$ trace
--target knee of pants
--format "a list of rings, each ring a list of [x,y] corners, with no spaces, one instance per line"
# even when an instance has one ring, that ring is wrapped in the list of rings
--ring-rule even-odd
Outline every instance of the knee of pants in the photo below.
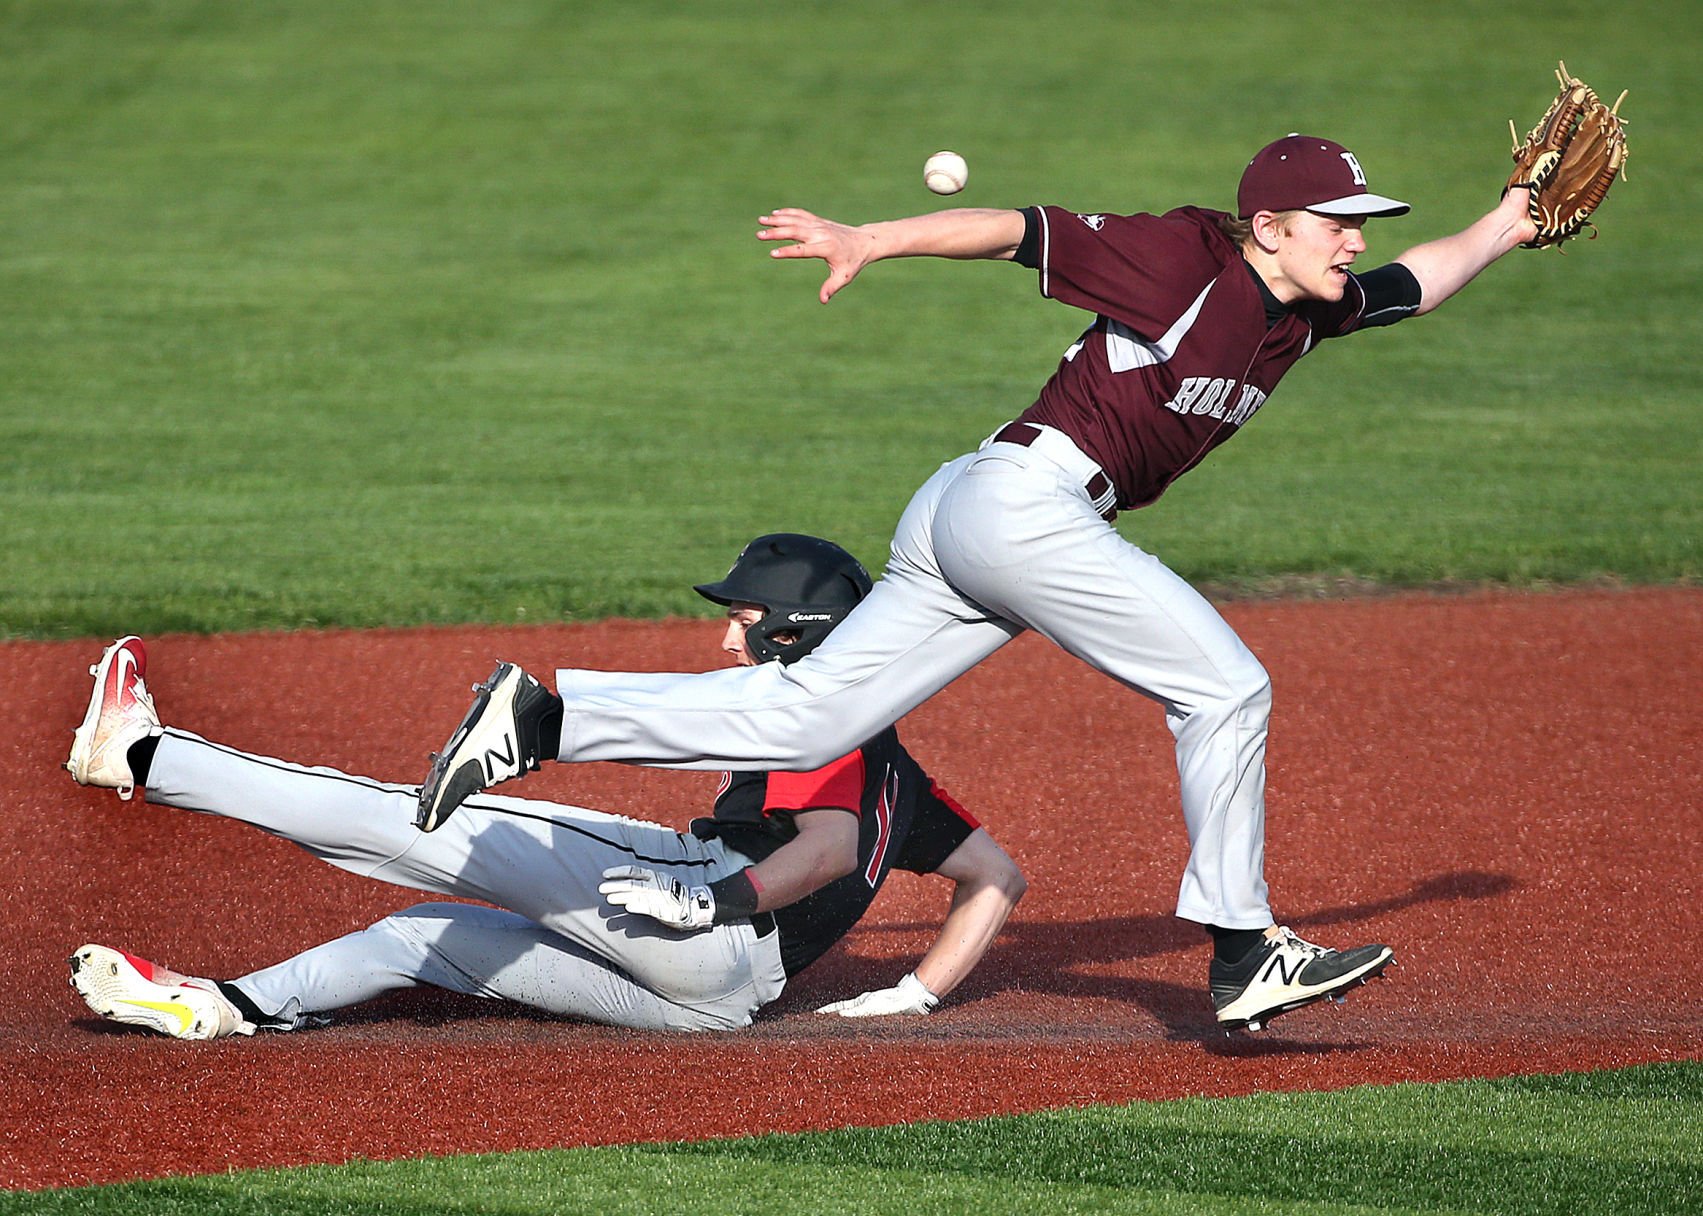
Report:
[[[1180,707],[1175,713],[1182,719],[1216,723],[1235,719],[1252,720],[1262,725],[1269,720],[1272,703],[1272,688],[1269,676],[1260,663],[1250,661],[1217,689],[1202,697],[1197,703]]]
[[[432,901],[415,904],[391,914],[373,923],[369,928],[377,929],[391,925],[395,922],[410,919],[442,919],[466,908],[470,905],[443,901]]]
[[[1262,666],[1256,664],[1249,677],[1235,683],[1232,687],[1232,696],[1236,711],[1239,715],[1257,717],[1259,721],[1264,722],[1269,719],[1272,703],[1272,686],[1269,676]]]
[[[424,951],[427,955],[439,952],[441,935],[452,924],[465,924],[471,919],[483,920],[486,914],[507,917],[513,914],[464,903],[436,902],[422,902],[390,914],[374,922],[361,932],[372,942],[389,941],[408,951]],[[375,951],[383,948],[374,944]]]

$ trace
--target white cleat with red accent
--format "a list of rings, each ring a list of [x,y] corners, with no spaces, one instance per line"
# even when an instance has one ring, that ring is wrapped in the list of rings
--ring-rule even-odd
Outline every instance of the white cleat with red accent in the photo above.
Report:
[[[74,733],[74,741],[65,766],[79,784],[116,789],[122,799],[131,799],[135,787],[127,752],[139,740],[161,733],[160,721],[145,683],[146,653],[140,638],[128,635],[106,648],[100,661],[89,669],[95,681],[86,716]]]
[[[109,1020],[141,1026],[170,1037],[188,1040],[210,1040],[238,1034],[252,1035],[256,1029],[210,980],[183,976],[138,957],[100,945],[90,944],[80,947],[69,960],[71,984],[92,1011]]]

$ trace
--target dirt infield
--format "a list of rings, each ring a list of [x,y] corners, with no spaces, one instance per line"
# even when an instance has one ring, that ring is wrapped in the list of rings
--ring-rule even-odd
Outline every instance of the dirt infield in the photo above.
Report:
[[[1702,1056],[1696,846],[1703,833],[1703,591],[1663,590],[1233,604],[1225,611],[1274,676],[1267,869],[1279,915],[1318,941],[1394,943],[1400,967],[1341,1007],[1299,1011],[1263,1035],[1228,1038],[1213,1029],[1204,990],[1205,935],[1170,916],[1185,850],[1168,735],[1158,710],[1030,637],[1020,640],[908,719],[909,745],[990,827],[1030,875],[1030,895],[980,971],[934,1017],[868,1024],[816,1016],[814,1005],[896,979],[925,944],[944,906],[945,884],[897,875],[856,935],[803,974],[751,1032],[705,1039],[621,1032],[419,993],[352,1012],[326,1031],[187,1045],[100,1023],[65,984],[65,958],[81,941],[103,941],[203,975],[237,974],[406,906],[409,893],[346,875],[237,824],[134,804],[74,786],[59,767],[84,704],[98,642],[0,645],[6,695],[0,736],[7,957],[0,979],[0,1187],[31,1188],[276,1164],[675,1138],[969,1116],[1081,1103],[1546,1071]],[[715,624],[668,624],[150,639],[150,682],[166,720],[240,748],[413,781],[497,653],[540,671],[557,664],[692,669],[714,664]],[[683,824],[713,793],[714,777],[593,765],[552,767],[514,789]]]

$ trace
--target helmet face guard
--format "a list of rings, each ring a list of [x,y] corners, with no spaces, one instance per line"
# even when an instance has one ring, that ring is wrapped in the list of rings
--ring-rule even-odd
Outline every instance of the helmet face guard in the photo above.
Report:
[[[872,580],[859,562],[839,546],[816,537],[786,533],[761,536],[747,545],[722,581],[694,586],[696,591],[723,606],[739,602],[761,605],[766,615],[746,629],[746,643],[756,661],[790,663],[813,651],[871,590]],[[777,641],[781,634],[795,634],[795,641]]]

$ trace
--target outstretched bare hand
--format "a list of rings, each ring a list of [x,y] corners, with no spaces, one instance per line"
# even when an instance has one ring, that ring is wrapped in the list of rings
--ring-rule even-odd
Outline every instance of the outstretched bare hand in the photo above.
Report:
[[[770,256],[776,258],[820,258],[828,264],[829,273],[819,292],[821,302],[826,303],[868,264],[873,244],[870,235],[855,227],[828,220],[798,208],[781,208],[759,218],[759,222],[765,226],[756,233],[759,240],[796,242],[771,249]]]

